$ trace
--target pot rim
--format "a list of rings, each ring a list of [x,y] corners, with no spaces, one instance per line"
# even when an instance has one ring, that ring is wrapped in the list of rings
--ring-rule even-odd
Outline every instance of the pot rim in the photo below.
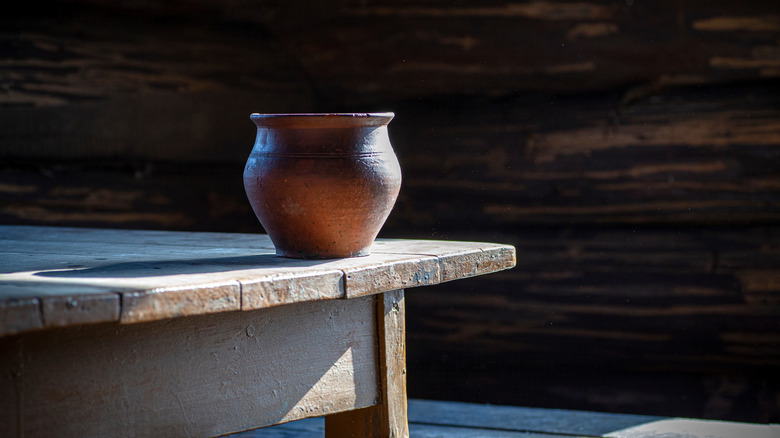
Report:
[[[249,118],[259,127],[298,127],[302,128],[309,127],[360,127],[383,126],[388,124],[394,117],[394,112],[379,112],[375,113],[290,113],[270,114],[252,113]]]

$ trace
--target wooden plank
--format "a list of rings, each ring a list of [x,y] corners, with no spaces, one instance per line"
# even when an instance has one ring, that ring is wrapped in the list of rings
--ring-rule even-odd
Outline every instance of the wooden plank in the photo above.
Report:
[[[68,150],[55,144],[58,139],[82,144],[83,154],[133,152],[144,147],[140,135],[154,136],[155,144],[170,144],[169,138],[182,138],[179,147],[149,148],[146,152],[171,159],[205,156],[213,139],[226,146],[241,140],[229,115],[258,106],[279,111],[335,102],[352,107],[457,94],[504,96],[531,90],[560,94],[622,89],[628,84],[704,83],[777,78],[777,7],[761,0],[744,1],[738,9],[726,1],[657,1],[652,8],[641,4],[606,5],[597,1],[516,3],[498,0],[478,5],[373,3],[367,6],[344,1],[304,2],[299,6],[315,13],[302,17],[297,8],[283,3],[250,14],[252,2],[237,0],[228,6],[213,0],[191,9],[146,5],[140,18],[137,6],[115,5],[108,11],[98,1],[69,0],[56,20],[10,12],[2,22],[16,56],[7,61],[8,68],[24,73],[14,78],[15,90],[1,102],[10,107],[53,107],[73,103],[74,120],[84,120],[84,107],[104,96],[122,95],[122,99],[95,109],[100,128],[80,135],[59,127],[11,120],[23,130],[7,144],[30,155],[45,148],[44,144],[25,152],[22,147],[24,136],[34,133],[47,140],[48,152]],[[164,116],[169,120],[151,133],[137,131],[110,117],[122,110],[140,122],[154,123]],[[163,29],[148,24],[144,18],[178,18]],[[226,129],[205,128],[193,112]],[[250,44],[238,22],[255,31]],[[245,52],[257,53],[256,59],[246,59]],[[227,152],[222,148],[213,155],[221,157]],[[375,39],[378,29],[386,37]],[[352,41],[347,49],[339,41]],[[78,15],[70,10],[91,11]],[[140,30],[128,37],[128,29]],[[203,58],[219,60],[203,64]],[[192,143],[191,150],[179,148]],[[240,68],[247,77],[235,73]]]
[[[648,438],[662,436],[672,438],[703,438],[707,437],[730,438],[774,438],[778,425],[756,424],[676,418],[668,418],[599,413],[556,409],[543,409],[413,399],[409,405],[411,416],[410,430],[412,438],[478,437],[483,438],[496,438],[525,437],[529,438],[602,436],[612,438]],[[232,435],[236,438],[266,438],[299,436],[309,438],[323,437],[323,423],[321,419],[308,419],[298,422]],[[478,416],[485,416],[485,420],[473,424]],[[587,431],[602,431],[602,434],[594,435]],[[612,426],[623,429],[610,430]]]
[[[415,424],[410,424],[411,438],[551,438],[562,436],[543,433],[534,433],[503,430],[498,430],[491,428],[477,429],[479,428],[465,428],[461,426],[453,426],[455,427]]]
[[[780,143],[779,89],[776,80],[705,86],[644,88],[637,93],[610,93],[572,97],[518,96],[501,100],[455,97],[445,105],[427,101],[405,107],[389,127],[404,171],[404,189],[383,231],[406,237],[410,233],[459,233],[478,224],[490,229],[510,229],[516,225],[623,224],[764,224],[778,221],[778,159],[773,152]],[[185,165],[187,172],[150,160],[154,173],[136,180],[130,170],[113,169],[111,163],[80,163],[65,171],[57,161],[41,162],[39,171],[9,160],[8,170],[0,174],[0,219],[7,223],[76,224],[100,226],[243,231],[261,230],[239,186],[224,183],[240,174],[245,158],[211,171],[202,164]],[[118,197],[100,191],[118,191],[131,186],[136,193],[123,206],[111,201]],[[142,212],[167,216],[185,215],[189,222],[131,217]]]
[[[421,424],[410,424],[410,438],[550,438],[557,436],[552,434],[520,432],[503,430],[467,428],[459,426],[452,427]],[[230,435],[230,438],[323,438],[325,428],[322,419],[306,419],[293,423],[245,432],[240,434]]]
[[[421,256],[411,256],[400,257],[396,255],[387,256],[383,254],[371,255],[373,263],[367,263],[352,267],[344,268],[345,298],[351,298],[379,292],[383,292],[401,288],[407,288],[441,283],[439,263],[437,257]]]
[[[126,292],[122,294],[122,307],[120,319],[122,323],[130,323],[159,320],[176,317],[196,315],[220,312],[241,310],[241,285],[236,281],[225,284],[209,284],[203,280],[199,281],[195,280],[189,285],[180,289],[173,288],[169,289],[158,288],[150,291],[134,292]]]
[[[405,107],[390,127],[404,171],[404,189],[383,231],[397,236],[461,233],[477,224],[488,229],[510,229],[519,225],[621,224],[625,225],[680,224],[748,225],[778,222],[778,158],[773,152],[780,143],[780,94],[776,80],[714,85],[646,88],[640,90],[571,97],[518,96],[501,100],[455,97],[445,105],[427,101]],[[243,160],[210,173],[193,163],[178,182],[178,172],[154,161],[149,164],[157,170],[144,179],[136,180],[125,170],[111,170],[111,163],[84,164],[69,171],[57,170],[58,162],[40,163],[44,170],[32,171],[21,162],[0,175],[0,219],[8,223],[90,224],[68,216],[93,216],[92,225],[120,227],[119,216],[144,211],[173,215],[185,212],[191,223],[128,219],[127,226],[189,229],[260,230],[241,189],[224,183],[240,173]],[[111,203],[117,196],[99,195],[106,185],[115,190],[129,186],[137,192],[127,206]],[[63,187],[71,185],[80,195],[65,196]],[[226,202],[208,201],[206,193]],[[494,238],[485,234],[477,240]]]
[[[660,89],[625,105],[619,97],[595,96],[534,98],[523,96],[502,104],[465,99],[460,105],[431,105],[397,116],[393,132],[405,142],[399,146],[404,168],[404,191],[395,210],[404,212],[395,218],[408,228],[459,234],[476,224],[493,229],[511,229],[518,226],[540,226],[582,224],[719,224],[723,225],[773,223],[778,221],[778,160],[772,152],[780,142],[778,91],[775,83]],[[748,103],[746,94],[757,97]]]
[[[78,1],[66,3],[58,13],[59,19],[53,20],[30,11],[3,17],[2,26],[7,29],[27,29],[33,33],[17,46],[18,53],[6,60],[32,81],[20,80],[18,90],[3,99],[3,119],[17,128],[4,147],[5,152],[38,157],[72,157],[77,150],[86,151],[85,156],[143,155],[145,150],[156,150],[159,157],[176,162],[192,159],[220,161],[247,153],[252,141],[245,138],[253,132],[247,116],[254,111],[290,111],[311,106],[312,90],[285,51],[276,46],[271,36],[257,27],[250,44],[232,19],[207,30],[188,18],[161,28],[149,27],[133,18],[139,10],[127,9],[118,15],[104,10],[105,5]],[[240,59],[250,51],[258,57],[243,62],[244,80],[230,60]],[[147,220],[171,220],[176,224],[188,223],[186,215],[146,217]],[[231,145],[221,158],[210,157],[214,144]],[[98,123],[79,124],[87,130],[67,129],[63,125],[96,118]],[[151,8],[146,13],[162,18],[175,12]],[[146,29],[139,33],[129,32],[127,26],[135,27],[135,23]],[[131,214],[120,218],[105,214],[106,220],[125,221]],[[75,103],[68,111],[57,111],[60,106]],[[42,123],[48,117],[58,118],[52,124]],[[155,125],[155,129],[136,129],[132,127]],[[204,55],[216,62],[203,64]],[[105,99],[110,95],[122,97],[118,99]],[[110,53],[119,56],[112,62]]]
[[[120,317],[120,296],[114,293],[106,294],[81,295],[64,297],[63,296],[42,298],[42,307],[43,317],[46,327],[62,327],[66,326],[118,321]]]
[[[19,298],[0,301],[0,336],[16,334],[21,332],[39,329],[44,326],[40,304],[40,300],[36,298]]]
[[[325,418],[325,432],[327,438],[348,437],[358,438],[362,437],[409,438],[409,426],[407,420],[405,331],[405,313],[404,294],[402,289],[378,295],[377,301],[378,344],[379,352],[379,375],[381,391],[381,400],[377,405],[359,410],[332,415]]]
[[[752,0],[737,9],[725,2],[656,2],[652,8],[636,3],[609,6],[599,2],[552,2],[536,1],[525,3],[498,1],[477,5],[442,3],[421,5],[380,2],[364,5],[334,2],[320,6],[320,19],[303,18],[292,9],[281,8],[267,24],[274,34],[296,47],[296,55],[306,70],[317,73],[316,80],[328,99],[354,105],[379,101],[391,96],[411,101],[420,97],[460,95],[504,96],[523,91],[546,92],[550,94],[581,93],[625,88],[626,84],[689,83],[725,82],[778,76],[774,37],[777,32],[777,8],[759,0]],[[372,37],[378,28],[386,36],[379,42]],[[339,47],[337,41],[354,41],[348,49]],[[691,43],[697,45],[696,56],[690,56]],[[334,22],[340,23],[335,31],[328,26]],[[407,25],[419,30],[409,34]]]
[[[737,372],[749,369],[754,376],[765,375],[765,367],[780,365],[780,351],[774,347],[778,310],[771,300],[778,290],[771,276],[780,261],[774,228],[692,228],[622,229],[585,227],[561,229],[537,229],[514,236],[505,235],[500,238],[518,246],[518,268],[473,282],[463,282],[427,288],[415,296],[413,340],[421,354],[431,348],[466,354],[470,350],[462,348],[466,343],[482,353],[512,351],[523,355],[527,365],[538,360],[541,367],[551,366],[559,361],[613,369],[673,369],[685,362],[685,369],[712,372]],[[744,267],[754,264],[764,276],[749,276]],[[755,349],[745,349],[751,341]]]
[[[438,257],[441,282],[470,277],[490,272],[494,272],[514,267],[515,263],[514,248],[506,245],[495,245],[489,248],[484,243],[474,242],[450,242],[438,240],[408,240],[403,242],[384,239],[379,239],[372,248],[373,252],[405,253],[438,256],[443,250],[451,248],[455,252]],[[469,261],[464,263],[464,259]],[[396,248],[397,243],[400,247]]]
[[[541,433],[571,435],[600,436],[604,434],[660,419],[659,417],[588,412],[506,406],[480,405],[469,403],[452,402],[442,403],[426,400],[412,399],[409,403],[409,422],[447,426],[463,426],[475,428],[499,428],[507,430]]]
[[[381,436],[404,438],[409,437],[407,403],[406,333],[405,312],[405,299],[403,290],[396,290],[377,296],[377,305],[378,343],[380,351],[379,375],[382,389],[382,401],[378,406],[368,409],[377,409],[382,428]]]
[[[370,256],[332,260],[301,260],[276,257],[266,235],[230,233],[199,233],[65,228],[58,234],[59,227],[0,227],[0,252],[4,273],[0,275],[0,300],[35,298],[42,300],[46,322],[57,325],[117,321],[126,323],[243,309],[247,310],[305,301],[347,298],[379,293],[399,288],[435,284],[442,281],[440,271],[447,270],[447,280],[507,269],[514,266],[514,247],[490,243],[383,240],[377,242],[378,251]]]
[[[236,184],[235,175],[241,175],[243,163],[193,163],[186,166],[182,163],[138,161],[131,163],[124,159],[106,159],[99,164],[89,157],[86,162],[39,159],[34,167],[30,167],[25,159],[18,161],[8,158],[5,169],[0,174],[0,219],[5,223],[85,227],[204,231],[258,232],[262,230],[247,201],[242,184]],[[248,115],[243,115],[235,121],[249,122]],[[247,150],[240,155],[248,154]]]
[[[342,298],[345,296],[343,277],[343,272],[339,270],[329,270],[306,276],[297,275],[293,273],[281,274],[260,278],[249,275],[241,275],[237,277],[241,287],[241,309],[248,310],[262,308],[291,303]]]
[[[730,422],[675,418],[655,421],[606,434],[605,437],[614,438],[649,438],[661,436],[669,438],[708,438],[712,437],[723,438],[776,438],[779,431],[778,426]]]
[[[126,325],[103,324],[30,333],[2,339],[0,388],[16,388],[14,395],[0,399],[0,412],[17,414],[0,415],[3,431],[19,425],[24,436],[49,436],[54,429],[61,436],[214,436],[302,418],[317,416],[372,405],[379,401],[376,348],[375,299],[367,298],[306,303],[247,312],[230,312],[164,321]]]
[[[119,321],[120,299],[116,289],[100,286],[63,284],[54,282],[16,281],[9,279],[0,279],[0,306],[6,305],[6,311],[16,313],[16,318],[9,312],[4,319],[7,324],[26,313],[25,318],[41,319],[42,325],[34,322],[29,328],[52,327],[114,321]],[[13,334],[19,331],[7,328],[0,333]],[[13,324],[29,325],[19,321]],[[19,306],[23,302],[28,302],[26,306]],[[25,307],[29,310],[21,310]],[[40,313],[39,317],[34,315]]]

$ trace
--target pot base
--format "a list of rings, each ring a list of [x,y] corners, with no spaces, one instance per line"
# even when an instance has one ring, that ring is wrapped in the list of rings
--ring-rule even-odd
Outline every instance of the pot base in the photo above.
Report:
[[[276,248],[276,256],[278,257],[296,259],[309,259],[324,260],[357,257],[365,257],[371,254],[370,250],[364,250],[353,253],[328,253],[318,252],[316,253],[300,251],[287,251]]]

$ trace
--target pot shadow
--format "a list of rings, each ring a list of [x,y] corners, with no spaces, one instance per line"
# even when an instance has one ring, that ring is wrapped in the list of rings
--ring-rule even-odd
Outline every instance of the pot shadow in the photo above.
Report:
[[[333,261],[332,259],[296,259],[281,257],[274,254],[259,254],[242,256],[183,259],[159,260],[143,260],[128,262],[102,264],[98,266],[70,265],[67,269],[37,272],[34,276],[65,278],[122,278],[168,276],[173,275],[202,274],[268,268],[287,268],[296,267],[300,268],[315,267]]]

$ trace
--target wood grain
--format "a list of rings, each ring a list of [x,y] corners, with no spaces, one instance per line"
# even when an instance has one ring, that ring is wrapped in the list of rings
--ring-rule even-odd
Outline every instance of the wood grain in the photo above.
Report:
[[[389,128],[404,174],[404,187],[383,232],[383,237],[427,236],[481,227],[510,229],[519,225],[620,224],[715,224],[719,225],[775,223],[780,215],[777,147],[780,143],[779,85],[774,81],[702,86],[657,85],[620,92],[574,97],[517,96],[501,99],[456,97],[450,100],[424,102],[404,107]],[[113,167],[110,161],[76,164],[70,167],[42,160],[36,169],[14,160],[0,176],[0,219],[6,223],[260,232],[238,180],[246,151],[233,163],[207,167],[195,164],[175,168],[147,157],[146,162],[153,170],[135,179],[133,170]],[[131,201],[117,203],[118,191],[135,191]]]
[[[745,1],[737,8],[727,1],[659,1],[651,8],[641,3],[617,4],[597,0],[581,2],[545,1],[513,2],[496,0],[474,7],[451,2],[423,5],[378,2],[362,5],[342,0],[306,1],[295,7],[281,3],[258,9],[248,0],[203,2],[197,7],[110,5],[101,0],[69,0],[40,7],[57,13],[56,19],[34,10],[17,10],[3,16],[4,45],[12,48],[4,60],[6,91],[0,99],[0,114],[5,123],[3,155],[33,159],[109,159],[119,157],[162,161],[239,162],[250,152],[253,128],[247,117],[252,112],[305,112],[317,108],[375,108],[379,110],[406,108],[411,102],[461,96],[510,98],[516,95],[614,93],[643,94],[660,86],[722,84],[780,77],[777,37],[778,7],[762,0]],[[152,221],[181,226],[194,225],[185,214],[73,212],[59,214],[59,220]],[[133,204],[140,192],[126,189],[101,192],[115,204]],[[48,215],[45,207],[13,211],[43,221]],[[168,22],[165,27],[154,26],[154,19]]]
[[[54,429],[61,436],[214,436],[287,421],[369,406],[380,400],[377,375],[375,299],[369,298],[300,304],[246,312],[230,312],[157,322],[126,325],[102,324],[19,335],[1,340],[2,388],[11,392],[0,401],[0,426],[5,432],[19,427],[18,433],[29,437],[50,435]]]
[[[777,222],[780,213],[777,147],[780,143],[780,88],[775,80],[707,86],[661,83],[608,93],[576,96],[517,95],[501,99],[458,96],[404,105],[388,129],[404,172],[404,187],[384,230],[383,237],[444,233],[479,227],[510,228],[520,225],[617,224],[763,224]],[[137,179],[132,169],[118,168],[108,160],[64,166],[50,158],[31,167],[23,161],[10,161],[7,170],[0,173],[0,218],[8,223],[27,223],[111,227],[221,230],[255,232],[260,228],[248,205],[239,180],[246,152],[243,148],[231,164],[169,166],[148,155],[139,166]],[[116,202],[123,190],[136,193],[125,202]],[[154,170],[144,174],[144,163]]]
[[[478,242],[455,242],[439,241],[409,240],[402,243],[405,251],[418,254],[435,256],[445,248],[451,248],[457,252],[443,256],[438,256],[438,260],[440,275],[440,281],[442,282],[479,275],[484,273],[493,272],[513,267],[515,263],[514,252],[510,247],[501,247],[487,248]],[[382,253],[391,241],[387,240],[378,240],[372,250],[377,253]],[[458,261],[467,259],[470,263],[462,263]]]
[[[208,280],[200,280],[192,278],[187,286],[180,288],[157,288],[150,290],[138,292],[127,292],[122,294],[122,307],[120,319],[121,323],[129,323],[159,320],[176,317],[241,310],[241,290],[240,283],[234,281],[227,284],[208,284]]]
[[[395,438],[409,438],[407,403],[406,332],[404,290],[397,290],[377,296],[377,321],[379,329],[379,336],[378,343],[380,350],[379,374],[382,391],[382,402],[372,409],[378,409],[378,416],[382,431],[380,435]]]
[[[579,436],[603,436],[615,431],[659,420],[661,417],[630,415],[619,415],[607,413],[584,412],[547,409],[521,408],[510,406],[490,406],[467,403],[450,402],[446,403],[426,400],[411,400],[410,405],[410,422],[447,426],[462,426],[476,428],[489,428],[496,426],[501,429],[517,431]]]
[[[780,184],[777,177],[780,166],[775,151],[780,143],[778,87],[773,83],[651,89],[622,103],[620,96],[587,96],[562,98],[522,96],[497,102],[462,99],[459,103],[443,103],[405,114],[399,113],[396,119],[397,151],[405,171],[405,184],[390,226],[445,233],[485,227],[511,230],[520,226],[567,226],[572,224],[639,225],[668,224],[717,225],[776,223],[780,217],[777,202]]]
[[[587,227],[523,229],[518,235],[492,236],[517,246],[518,268],[482,278],[432,286],[416,293],[409,307],[409,363],[416,373],[409,378],[412,397],[478,401],[497,401],[514,404],[761,422],[773,421],[780,385],[774,372],[780,364],[777,297],[779,292],[773,271],[780,263],[780,247],[776,227]]]
[[[552,436],[571,437],[583,437],[648,438],[662,436],[672,438],[682,437],[699,438],[715,436],[732,438],[745,437],[768,438],[777,432],[777,425],[756,424],[647,416],[568,410],[494,405],[418,399],[411,399],[409,403],[411,436],[418,438],[471,437],[492,438],[543,438]],[[318,438],[323,437],[323,421],[319,419],[307,419],[300,422],[282,425],[235,435],[230,438],[256,438],[295,437]]]
[[[120,317],[120,298],[118,294],[112,293],[108,294],[100,294],[60,297],[47,297],[42,299],[42,314],[46,327],[56,327],[117,321]]]
[[[0,305],[0,331],[5,335],[10,335],[26,331],[39,329],[44,326],[42,315],[40,308],[40,301],[36,298],[17,299],[3,300]]]
[[[325,420],[325,437],[355,437],[409,438],[409,428],[407,417],[405,323],[405,306],[403,289],[380,294],[376,299],[377,312],[379,361],[379,382],[381,390],[381,399],[377,405],[359,410],[327,416]]]
[[[750,369],[757,377],[780,364],[780,350],[776,349],[778,307],[771,301],[777,293],[776,284],[769,278],[742,271],[744,264],[777,265],[780,255],[773,230],[734,229],[729,232],[718,229],[633,230],[629,233],[620,233],[609,228],[559,231],[543,231],[503,238],[518,245],[518,268],[481,279],[478,283],[461,282],[425,289],[415,299],[413,342],[426,340],[427,348],[439,348],[442,342],[453,343],[445,349],[471,344],[461,352],[513,352],[526,356],[529,362],[555,363],[557,358],[587,366],[645,369],[675,368],[684,363],[686,369],[708,372],[722,372]],[[755,350],[743,348],[748,339],[752,339]],[[479,284],[485,285],[476,293],[474,289]],[[749,255],[749,260],[735,261]]]
[[[764,47],[777,49],[778,8],[761,1],[745,2],[738,9],[725,2],[655,2],[652,7],[637,3],[529,1],[523,2],[492,1],[481,5],[464,5],[454,2],[423,5],[386,2],[358,5],[347,2],[334,2],[321,8],[321,19],[305,19],[291,11],[282,10],[266,25],[278,38],[290,42],[306,70],[316,72],[317,80],[329,100],[357,105],[390,96],[411,99],[428,96],[465,95],[504,95],[525,91],[556,93],[577,93],[620,89],[635,84],[648,84],[667,78],[674,81],[721,82],[760,77],[777,77],[776,57],[763,57],[755,52]],[[741,61],[723,65],[718,59],[727,58]],[[349,41],[349,46],[338,46],[337,41]]]
[[[446,281],[511,268],[515,262],[513,248],[502,244],[441,242],[392,239],[377,242],[378,251],[372,256],[330,260],[302,260],[277,257],[267,236],[255,234],[201,233],[9,226],[0,229],[0,256],[3,260],[0,277],[0,299],[8,316],[6,323],[8,334],[44,326],[61,326],[103,322],[135,323],[202,314],[241,310],[250,310],[293,303],[356,297],[384,292],[402,287],[423,286],[442,282],[441,270],[447,271]]]

